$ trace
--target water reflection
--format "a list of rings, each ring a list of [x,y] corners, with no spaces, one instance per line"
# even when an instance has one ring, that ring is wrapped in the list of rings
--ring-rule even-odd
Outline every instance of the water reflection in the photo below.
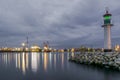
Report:
[[[62,66],[62,70],[64,66],[64,53],[61,54]]]
[[[19,61],[21,61],[20,58],[20,54],[16,54],[16,68],[19,68],[20,69],[21,62]]]
[[[11,54],[4,53],[4,54],[0,56],[0,58],[3,60],[1,60],[4,65],[5,66],[6,66],[10,65],[13,59],[14,59],[14,55],[9,55]]]
[[[54,54],[54,68],[56,71],[56,54]]]
[[[52,53],[49,53],[49,60],[50,68],[52,68]]]
[[[63,75],[60,77],[64,76],[63,77],[68,77],[68,76],[72,78],[72,79],[73,80],[78,80],[82,79],[79,77],[87,78],[83,80],[88,80],[88,77],[82,77],[85,76],[90,76],[89,78],[92,80],[119,80],[119,73],[118,75],[114,74],[114,75],[110,73],[108,71],[107,74],[104,70],[100,69],[100,70],[97,68],[84,65],[80,65],[69,62],[68,60],[70,56],[74,56],[76,54],[74,53],[1,53],[0,56],[0,68],[5,69],[3,68],[12,69],[13,72],[6,71],[10,74],[14,73],[13,75],[21,73],[25,76],[29,75],[32,76],[33,76],[33,73],[35,73],[41,77],[44,77],[40,75],[51,76],[56,75],[58,76]],[[1,70],[0,75],[4,74],[3,73]],[[57,80],[59,79],[54,79],[50,77],[50,79]],[[75,78],[77,75],[78,79]],[[20,75],[19,77],[24,77]],[[69,80],[68,78],[64,79],[64,80],[68,79]],[[45,79],[40,79],[43,80],[47,80]],[[93,77],[93,76],[97,76],[97,77]],[[17,72],[17,73],[15,72],[16,70]],[[98,76],[98,74],[99,75],[99,79]],[[75,79],[73,79],[74,76]],[[1,77],[0,79],[2,80]],[[16,80],[15,78],[14,80]],[[26,80],[25,78],[24,80]],[[113,77],[114,76],[114,79]]]
[[[25,57],[25,53],[23,53],[22,56],[22,69],[24,75],[26,71]]]
[[[73,53],[72,51],[71,56],[74,57],[74,52]]]
[[[12,65],[11,66],[17,67],[15,68],[21,70],[23,74],[27,74],[26,73],[27,70],[31,70],[32,72],[36,72],[40,70],[42,67],[43,69],[41,70],[44,70],[46,72],[49,70],[54,68],[55,71],[57,66],[58,68],[61,64],[61,68],[64,68],[64,59],[65,61],[64,53],[59,53],[61,54],[55,53],[37,53],[33,52],[35,53],[7,53],[1,54],[1,59],[3,60],[1,60],[4,65],[5,66],[9,66],[11,65],[9,64],[14,64]],[[59,63],[58,65],[56,64]]]
[[[28,56],[29,58],[28,54],[30,53],[17,53],[19,54],[15,54],[15,55],[16,68],[20,69],[21,71],[22,69],[23,74],[25,74],[27,69],[29,68],[29,63]]]
[[[48,53],[44,53],[44,70],[47,71],[48,61]]]
[[[39,61],[40,56],[39,53],[31,53],[31,67],[33,72],[37,72],[39,66],[40,60]]]

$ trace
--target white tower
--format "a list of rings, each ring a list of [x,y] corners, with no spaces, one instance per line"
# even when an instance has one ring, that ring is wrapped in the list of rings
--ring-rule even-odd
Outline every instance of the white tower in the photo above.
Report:
[[[112,28],[113,24],[111,24],[111,16],[112,16],[108,11],[107,9],[106,12],[103,16],[104,18],[104,25],[101,26],[104,28],[104,49],[110,50],[111,48],[111,26]]]

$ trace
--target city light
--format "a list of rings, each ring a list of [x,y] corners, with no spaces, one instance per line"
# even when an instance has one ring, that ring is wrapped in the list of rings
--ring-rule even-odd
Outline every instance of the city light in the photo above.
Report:
[[[24,43],[22,43],[22,45],[24,48],[26,44]]]

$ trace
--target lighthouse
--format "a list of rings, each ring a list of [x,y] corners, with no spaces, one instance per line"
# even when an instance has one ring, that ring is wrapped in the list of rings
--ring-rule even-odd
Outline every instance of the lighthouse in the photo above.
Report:
[[[101,26],[104,28],[104,49],[108,51],[111,50],[111,26],[112,28],[113,24],[111,24],[111,19],[112,13],[111,15],[107,9],[106,12],[103,16],[104,20],[104,25]]]

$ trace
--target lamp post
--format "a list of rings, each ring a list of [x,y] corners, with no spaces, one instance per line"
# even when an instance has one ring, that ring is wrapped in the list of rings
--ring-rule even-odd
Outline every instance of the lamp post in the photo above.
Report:
[[[22,44],[23,51],[25,51],[25,47],[26,45],[27,44],[23,43]]]

